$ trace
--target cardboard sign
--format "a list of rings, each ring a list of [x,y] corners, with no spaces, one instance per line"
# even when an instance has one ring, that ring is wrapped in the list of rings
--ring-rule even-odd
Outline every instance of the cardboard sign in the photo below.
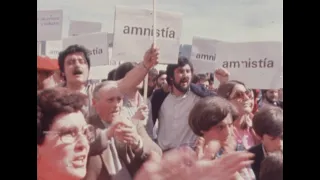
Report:
[[[153,11],[150,10],[116,6],[115,16],[114,33],[113,52],[112,59],[117,61],[130,62],[138,62],[142,61],[145,53],[151,46],[153,39]],[[156,45],[161,51],[159,58],[161,63],[176,63],[178,58],[182,25],[182,14],[169,12],[157,11],[156,14],[157,18],[156,23],[156,29],[155,34],[157,37]]]
[[[101,32],[102,24],[98,22],[80,21],[75,21],[71,20],[70,22],[69,31],[68,35],[71,36],[76,36],[80,35],[93,33],[100,32]]]
[[[98,80],[107,79],[108,75],[109,72],[114,69],[118,67],[117,66],[111,65],[105,65],[103,66],[96,66],[91,68],[90,71],[89,75],[89,79],[93,79]]]
[[[244,82],[248,88],[259,89],[275,89],[282,88],[282,68],[281,64],[282,58],[281,53],[282,47],[281,49],[282,43],[280,42],[248,42],[244,43],[216,43],[216,63],[217,67],[222,67],[227,69],[231,74],[230,80],[238,80]]]
[[[51,58],[53,58],[57,59],[59,54],[62,50],[62,41],[60,40],[58,41],[46,41],[45,44],[45,55]]]
[[[61,40],[62,38],[62,29],[63,15],[63,11],[61,10],[50,10],[46,11],[37,11],[37,41],[57,40]]]
[[[217,43],[221,42],[220,41],[213,39],[206,38],[200,37],[193,37],[192,44],[191,55],[190,59],[193,64],[195,71],[195,73],[210,73],[214,72],[215,68],[216,56],[216,50],[215,48]]]
[[[107,37],[107,33],[105,32],[101,32],[99,33],[95,33],[78,36],[71,37],[64,39],[63,40],[63,49],[67,48],[68,46],[76,44],[81,45],[82,45],[90,51],[91,66],[95,66],[108,65],[109,63],[108,48]]]

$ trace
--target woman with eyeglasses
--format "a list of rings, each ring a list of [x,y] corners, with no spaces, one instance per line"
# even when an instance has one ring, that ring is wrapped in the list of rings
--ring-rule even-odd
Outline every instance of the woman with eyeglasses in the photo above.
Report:
[[[87,99],[86,96],[81,93],[73,92],[65,88],[55,88],[53,89],[46,89],[38,94],[38,100],[37,111],[38,115],[37,120],[37,147],[38,151],[37,164],[38,180],[80,180],[85,176],[86,172],[87,157],[89,150],[89,143],[95,141],[95,131],[93,127],[87,124],[81,107],[86,104]]]
[[[219,96],[225,98],[235,106],[239,114],[238,118],[233,121],[233,134],[237,142],[238,143],[243,145],[247,149],[259,143],[259,141],[255,134],[255,133],[252,127],[252,116],[253,118],[252,112],[254,104],[254,99],[253,92],[246,88],[245,84],[239,81],[231,80],[219,86],[217,93]]]

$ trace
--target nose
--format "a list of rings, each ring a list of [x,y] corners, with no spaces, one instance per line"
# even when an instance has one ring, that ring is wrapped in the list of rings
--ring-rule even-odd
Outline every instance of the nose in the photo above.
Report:
[[[82,133],[80,133],[78,139],[76,143],[76,149],[79,151],[83,151],[83,150],[88,148],[89,146],[89,142],[86,136],[87,135],[85,135]]]

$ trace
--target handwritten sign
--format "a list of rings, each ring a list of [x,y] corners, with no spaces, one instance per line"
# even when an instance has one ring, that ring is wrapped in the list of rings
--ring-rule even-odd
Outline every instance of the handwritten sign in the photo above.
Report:
[[[62,29],[63,15],[63,11],[61,10],[50,10],[46,11],[37,11],[37,41],[57,40],[61,40],[62,38]]]

